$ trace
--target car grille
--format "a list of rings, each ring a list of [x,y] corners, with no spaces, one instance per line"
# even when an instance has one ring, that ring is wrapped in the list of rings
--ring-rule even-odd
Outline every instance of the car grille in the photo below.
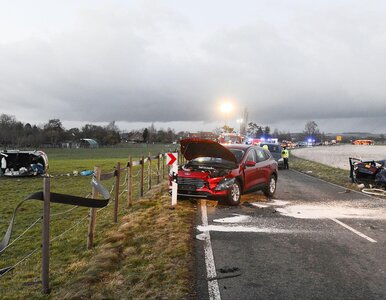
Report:
[[[177,184],[178,182],[178,189],[181,190],[187,190],[198,189],[204,187],[206,182],[205,181],[201,179],[189,178],[178,177]]]

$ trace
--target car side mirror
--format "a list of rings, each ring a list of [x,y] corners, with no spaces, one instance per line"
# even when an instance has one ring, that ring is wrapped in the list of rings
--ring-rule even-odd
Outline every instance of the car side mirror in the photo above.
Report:
[[[256,162],[252,161],[246,161],[245,166],[248,167],[254,167],[256,164]]]

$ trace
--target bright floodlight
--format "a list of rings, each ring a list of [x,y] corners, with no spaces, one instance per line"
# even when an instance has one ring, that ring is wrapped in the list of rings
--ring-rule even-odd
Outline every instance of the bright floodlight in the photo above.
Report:
[[[222,103],[220,107],[220,111],[225,114],[227,114],[231,112],[233,108],[232,104],[228,102],[224,102],[226,103]]]

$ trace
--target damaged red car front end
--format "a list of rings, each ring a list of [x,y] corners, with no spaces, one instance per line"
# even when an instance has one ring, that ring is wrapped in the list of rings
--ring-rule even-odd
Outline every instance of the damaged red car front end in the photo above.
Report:
[[[199,198],[203,198],[226,201],[229,205],[237,205],[240,201],[241,194],[260,189],[262,189],[267,196],[273,196],[276,189],[277,173],[277,164],[268,151],[256,146],[235,144],[227,145],[222,145],[216,142],[210,140],[196,139],[186,139],[181,141],[181,152],[188,161],[187,163],[179,167],[177,180],[178,186],[178,197]]]

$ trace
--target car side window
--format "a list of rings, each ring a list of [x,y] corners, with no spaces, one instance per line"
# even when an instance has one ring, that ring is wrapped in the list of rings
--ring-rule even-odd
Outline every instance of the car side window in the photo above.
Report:
[[[251,149],[248,154],[246,160],[246,161],[250,161],[257,162],[256,155],[255,151],[252,149]]]
[[[270,157],[268,155],[268,158],[264,150],[262,149],[256,149],[257,158],[257,162],[261,162],[266,160]]]
[[[271,154],[266,151],[264,151],[265,159],[267,160],[273,155]]]

